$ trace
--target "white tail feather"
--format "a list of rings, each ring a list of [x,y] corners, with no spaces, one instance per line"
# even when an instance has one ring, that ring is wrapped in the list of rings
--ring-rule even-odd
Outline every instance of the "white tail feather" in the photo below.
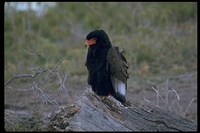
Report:
[[[112,76],[111,75],[111,79],[113,86],[114,90],[115,88],[116,97],[117,99],[124,102],[125,101],[126,89],[126,84],[116,78]]]

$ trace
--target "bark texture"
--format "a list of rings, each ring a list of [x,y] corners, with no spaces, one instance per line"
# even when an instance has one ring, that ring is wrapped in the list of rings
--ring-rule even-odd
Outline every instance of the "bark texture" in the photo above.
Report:
[[[107,97],[106,99],[102,100],[95,94],[93,93],[91,89],[88,89],[74,104],[67,107],[63,107],[57,112],[51,115],[50,120],[51,122],[44,128],[40,130],[46,130],[57,131],[197,131],[197,124],[190,121],[172,112],[166,111],[163,109],[154,106],[148,103],[144,103],[143,105],[138,107],[136,106],[130,106],[126,107],[116,100],[111,96]]]

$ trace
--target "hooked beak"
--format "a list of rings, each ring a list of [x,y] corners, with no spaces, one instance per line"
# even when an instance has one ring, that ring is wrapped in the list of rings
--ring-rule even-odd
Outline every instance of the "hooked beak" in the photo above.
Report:
[[[93,38],[85,41],[85,45],[88,46],[96,44],[96,40],[98,39],[95,38]]]

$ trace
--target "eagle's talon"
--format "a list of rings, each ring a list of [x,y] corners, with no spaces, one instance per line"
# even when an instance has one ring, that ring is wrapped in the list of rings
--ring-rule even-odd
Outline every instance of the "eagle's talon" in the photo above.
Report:
[[[102,101],[106,99],[106,96],[99,96],[101,100]]]

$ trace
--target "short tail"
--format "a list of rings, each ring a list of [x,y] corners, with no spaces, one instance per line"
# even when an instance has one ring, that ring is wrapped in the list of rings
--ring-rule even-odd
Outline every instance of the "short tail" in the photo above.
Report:
[[[116,78],[112,76],[111,75],[111,79],[113,87],[115,92],[114,97],[123,104],[124,104],[126,100],[125,97],[126,93],[127,85],[128,84],[124,83]]]

